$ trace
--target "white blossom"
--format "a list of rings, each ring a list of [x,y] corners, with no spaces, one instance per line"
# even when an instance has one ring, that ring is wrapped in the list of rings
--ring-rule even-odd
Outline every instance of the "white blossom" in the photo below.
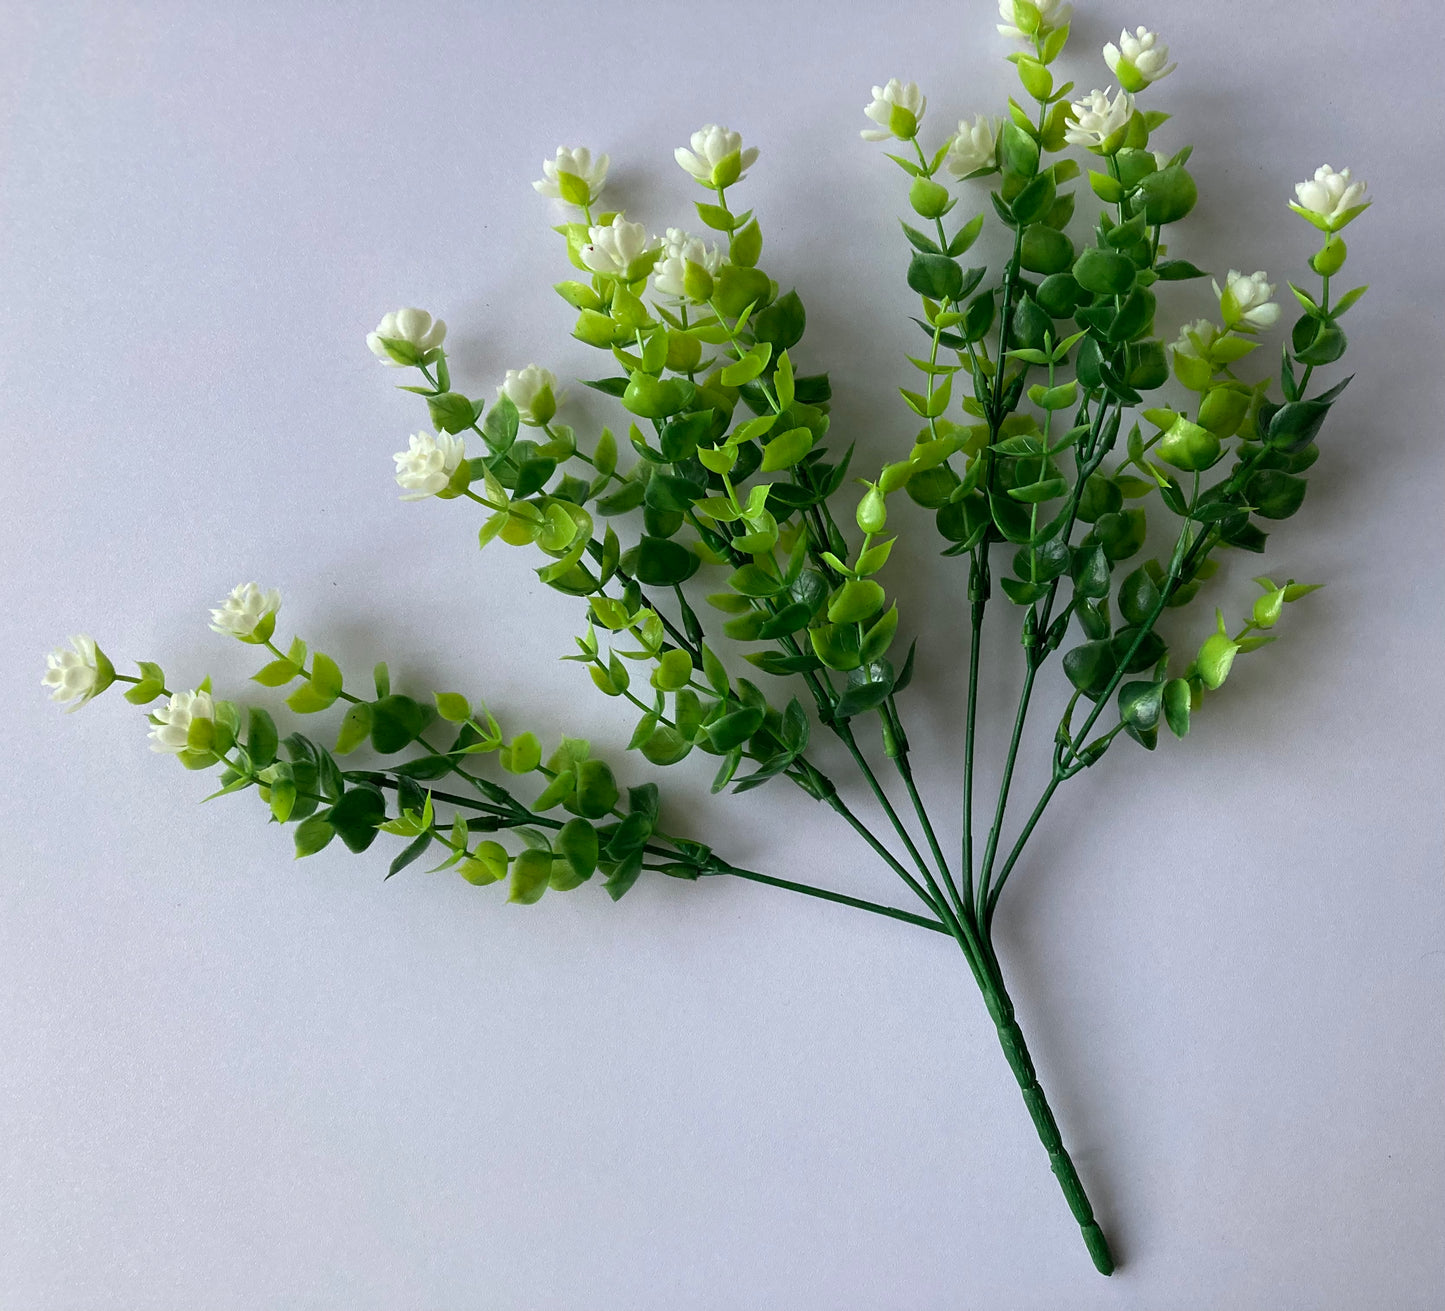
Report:
[[[1127,125],[1134,111],[1133,97],[1126,91],[1121,89],[1111,102],[1109,92],[1095,89],[1086,96],[1072,103],[1073,112],[1066,125],[1065,138],[1071,144],[1097,149],[1113,134]]]
[[[592,226],[588,230],[589,243],[580,248],[579,256],[584,266],[594,273],[627,278],[632,267],[648,251],[646,229],[642,224],[630,222],[621,214],[617,214],[609,225]]]
[[[1172,345],[1171,349],[1178,354],[1191,358],[1208,361],[1210,349],[1219,334],[1219,327],[1208,319],[1200,318],[1182,328],[1179,337]]]
[[[999,125],[997,120],[978,114],[971,124],[966,120],[959,121],[958,129],[944,162],[945,168],[955,177],[962,178],[984,169],[992,169],[995,165],[997,140]]]
[[[1293,207],[1310,213],[1325,221],[1333,230],[1348,221],[1348,211],[1365,204],[1366,183],[1353,181],[1350,168],[1337,172],[1326,163],[1317,169],[1312,179],[1296,184],[1295,189],[1298,204]]]
[[[865,113],[878,127],[860,132],[863,139],[873,141],[894,137],[901,140],[914,139],[926,109],[926,99],[915,82],[904,83],[895,77],[884,86],[873,86],[872,91],[873,100],[863,109]]]
[[[552,372],[535,364],[529,364],[520,370],[506,370],[505,381],[496,388],[498,397],[506,396],[516,408],[521,421],[531,426],[541,427],[550,421],[556,411],[556,394],[557,380]]]
[[[688,262],[696,264],[714,277],[726,262],[724,254],[717,246],[707,246],[701,238],[694,236],[679,228],[667,228],[665,237],[653,243],[661,245],[662,254],[654,270],[654,288],[659,295],[680,299],[686,298],[685,284]]]
[[[69,638],[71,649],[58,648],[47,655],[47,668],[41,684],[50,690],[51,699],[58,703],[75,703],[68,706],[69,710],[77,709],[102,691],[114,678],[113,668],[92,638],[86,635],[76,635]]]
[[[417,365],[424,354],[441,345],[446,333],[446,326],[443,320],[434,320],[428,312],[415,308],[404,308],[385,315],[374,332],[367,335],[367,344],[374,354],[385,364],[392,367],[409,367]]]
[[[558,146],[555,160],[543,160],[544,178],[533,182],[534,187],[541,195],[581,207],[591,206],[598,200],[608,171],[609,159],[608,154],[600,154],[594,159],[587,148]]]
[[[677,163],[701,184],[708,187],[727,186],[741,180],[759,155],[756,147],[742,148],[741,135],[721,125],[709,124],[693,133],[690,139],[691,149],[679,147],[674,151]],[[738,154],[737,171],[733,172],[725,163],[734,154]]]
[[[279,590],[271,589],[263,592],[255,582],[248,582],[236,586],[218,609],[212,609],[210,628],[216,632],[236,637],[244,641],[260,643],[266,641],[274,630],[274,617],[282,604]]]
[[[1069,22],[1073,7],[1062,0],[1032,0],[1032,9],[1039,15],[1037,28],[1032,27],[1032,17],[1026,10],[1024,15],[1019,14],[1014,0],[999,0],[999,14],[1005,21],[998,25],[998,31],[1004,36],[1029,40],[1035,35],[1041,35],[1061,27]]]
[[[1272,301],[1275,287],[1267,281],[1267,274],[1263,269],[1248,275],[1235,270],[1228,270],[1225,287],[1222,292],[1217,281],[1212,282],[1214,293],[1220,298],[1221,310],[1225,323],[1228,327],[1267,328],[1273,326],[1280,316],[1280,306]]]
[[[464,441],[461,437],[443,432],[436,435],[424,431],[412,435],[409,440],[409,449],[394,454],[396,483],[405,490],[401,500],[418,500],[447,491],[453,475],[462,463],[465,453]]]
[[[149,733],[152,751],[178,754],[188,749],[188,739],[191,723],[201,720],[215,720],[215,707],[210,693],[198,690],[173,694],[166,705],[152,712],[153,725]]]
[[[1160,42],[1157,34],[1140,25],[1132,35],[1126,28],[1122,31],[1117,45],[1111,42],[1103,46],[1103,56],[1108,66],[1126,90],[1137,92],[1165,76],[1177,66],[1168,62],[1168,47]]]

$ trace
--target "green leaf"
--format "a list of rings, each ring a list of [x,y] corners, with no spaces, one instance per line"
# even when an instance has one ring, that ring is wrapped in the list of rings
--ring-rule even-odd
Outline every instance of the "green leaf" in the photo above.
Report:
[[[1188,683],[1182,679],[1176,678],[1170,680],[1164,685],[1163,696],[1163,710],[1165,719],[1171,731],[1178,738],[1182,738],[1189,732],[1191,711],[1191,690]]]
[[[761,231],[755,219],[732,235],[729,245],[729,257],[733,264],[751,268],[756,266],[761,254],[763,242]]]
[[[771,472],[793,467],[810,451],[815,443],[815,436],[809,428],[800,426],[790,429],[772,440],[763,449],[761,467],[762,472]]]
[[[696,571],[700,563],[699,558],[681,544],[665,538],[644,536],[634,548],[623,554],[622,561],[623,568],[645,586],[670,586],[683,582]]]
[[[885,599],[884,588],[870,579],[847,581],[838,589],[830,602],[827,613],[829,621],[834,624],[862,622],[875,614],[883,607]]]
[[[1261,518],[1280,520],[1290,517],[1300,508],[1308,486],[1304,479],[1276,470],[1263,470],[1252,473],[1245,485],[1245,496]]]
[[[1072,649],[1064,655],[1063,664],[1066,675],[1074,686],[1091,699],[1097,699],[1108,685],[1117,667],[1109,641],[1090,641]]]
[[[287,705],[297,713],[315,713],[329,708],[337,699],[342,691],[343,683],[341,671],[330,657],[318,651],[313,653],[311,675],[308,681],[287,698]]]
[[[1124,295],[1132,288],[1136,274],[1135,266],[1128,257],[1115,251],[1089,247],[1082,252],[1073,267],[1073,277],[1083,289],[1097,294]]]
[[[583,881],[591,877],[596,868],[599,851],[597,831],[589,821],[583,818],[574,818],[566,823],[554,838],[554,851],[567,861],[578,880]]]
[[[729,713],[708,725],[706,731],[715,749],[720,753],[729,751],[747,741],[764,723],[764,711],[756,707],[748,706]]]
[[[253,676],[253,680],[264,686],[271,687],[281,686],[291,681],[301,673],[301,666],[287,659],[276,659],[267,664]]]
[[[534,734],[529,731],[517,735],[499,753],[499,762],[506,771],[519,775],[528,773],[536,769],[541,761],[541,750],[539,741]]]
[[[432,839],[432,834],[428,831],[422,833],[403,850],[391,863],[386,878],[388,879],[421,857],[430,846]]]
[[[604,882],[604,889],[614,901],[619,900],[635,883],[642,872],[643,854],[639,849],[632,852],[619,861]]]
[[[413,741],[425,727],[426,715],[421,705],[411,698],[400,695],[391,695],[375,701],[370,708],[370,733],[373,748],[380,754],[391,754],[403,749]]]
[[[294,832],[295,854],[298,859],[314,854],[324,848],[336,834],[336,830],[324,814],[316,814],[301,822]]]
[[[1127,575],[1120,585],[1118,599],[1120,613],[1130,624],[1143,624],[1149,619],[1158,603],[1160,595],[1158,588],[1146,566],[1140,566]]]
[[[330,810],[328,817],[330,822],[350,850],[357,853],[365,851],[375,839],[378,825],[385,819],[386,805],[384,797],[380,790],[367,783],[350,788]]]
[[[956,261],[946,256],[919,252],[913,255],[907,274],[907,284],[915,291],[934,300],[949,301],[960,296],[963,285],[963,271]]]
[[[620,794],[610,767],[605,762],[597,760],[583,760],[577,766],[576,810],[583,816],[590,819],[597,819],[607,816],[617,804]]]
[[[1198,197],[1196,184],[1190,174],[1180,165],[1172,165],[1146,175],[1138,185],[1144,200],[1146,221],[1151,226],[1159,226],[1175,222],[1183,218],[1193,209]]]
[[[1120,686],[1117,697],[1120,716],[1127,733],[1147,749],[1153,750],[1157,742],[1157,727],[1162,707],[1164,684],[1155,682],[1128,682]]]
[[[511,876],[507,901],[511,903],[531,905],[540,900],[548,888],[552,872],[553,856],[549,849],[529,848],[515,855],[511,863]]]
[[[1059,275],[1070,269],[1074,261],[1075,247],[1066,234],[1052,227],[1036,223],[1025,229],[1020,247],[1020,261],[1023,269],[1046,275]],[[1047,175],[1042,175],[1037,181],[1041,181]]]
[[[257,771],[271,764],[276,758],[278,746],[278,731],[270,714],[261,707],[250,707],[248,711],[248,730],[246,742],[246,751],[253,770]]]

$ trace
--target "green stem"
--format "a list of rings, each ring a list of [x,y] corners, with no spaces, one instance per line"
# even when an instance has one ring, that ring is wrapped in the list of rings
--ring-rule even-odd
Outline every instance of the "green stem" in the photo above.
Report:
[[[780,888],[888,917],[950,936],[950,930],[940,921],[888,906],[794,881],[753,871],[722,862],[711,869],[699,871],[703,874],[727,874],[762,884]]]

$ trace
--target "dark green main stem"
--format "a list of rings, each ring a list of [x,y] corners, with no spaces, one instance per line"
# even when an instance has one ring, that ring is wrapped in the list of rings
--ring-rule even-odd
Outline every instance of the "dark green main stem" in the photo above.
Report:
[[[986,965],[983,989],[985,1002],[996,1027],[1004,1055],[1019,1084],[1022,1096],[1040,1139],[1049,1155],[1051,1167],[1074,1217],[1080,1226],[1084,1241],[1097,1270],[1107,1276],[1113,1274],[1115,1263],[1106,1238],[1097,1220],[1039,1081],[996,962]]]

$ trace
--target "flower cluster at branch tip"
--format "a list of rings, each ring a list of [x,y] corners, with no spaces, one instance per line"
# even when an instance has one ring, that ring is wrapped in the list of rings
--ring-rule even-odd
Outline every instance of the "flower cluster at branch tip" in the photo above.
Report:
[[[535,364],[529,364],[520,370],[506,370],[505,381],[496,388],[498,397],[506,397],[515,407],[522,422],[535,427],[544,427],[555,414],[557,406],[557,379],[552,372]]]
[[[1312,179],[1295,184],[1296,201],[1290,202],[1290,208],[1310,219],[1327,232],[1334,232],[1345,226],[1369,204],[1365,201],[1366,183],[1353,180],[1350,167],[1337,172],[1327,163],[1317,169]]]
[[[717,275],[726,261],[724,254],[716,245],[707,246],[701,238],[693,236],[681,228],[667,228],[665,237],[661,240],[662,254],[654,270],[654,289],[660,295],[678,300],[687,299],[706,302],[711,290],[711,278]],[[692,272],[692,285],[689,291],[689,264],[708,276],[702,279],[697,272]]]
[[[1004,22],[998,25],[998,32],[1006,37],[1028,40],[1043,36],[1066,25],[1071,18],[1072,6],[1064,0],[999,0],[999,13]]]
[[[220,607],[212,610],[210,628],[215,632],[236,637],[245,642],[257,644],[266,642],[274,631],[275,616],[282,604],[279,590],[271,589],[264,592],[252,581],[236,586]]]
[[[609,166],[609,156],[604,153],[593,158],[588,148],[558,146],[555,160],[543,160],[544,178],[533,182],[533,186],[540,194],[582,208],[595,204],[600,196]]]
[[[1069,143],[1101,152],[1112,138],[1126,127],[1134,111],[1133,96],[1122,88],[1111,101],[1109,91],[1094,90],[1073,103],[1070,120],[1065,130],[1065,138]]]
[[[943,164],[949,173],[960,179],[995,169],[999,121],[978,113],[972,123],[962,119]]]
[[[47,668],[41,684],[50,690],[51,699],[58,703],[69,703],[67,710],[78,709],[105,689],[114,680],[114,671],[110,662],[91,637],[82,634],[69,638],[71,649],[58,648],[47,655]]]
[[[702,185],[712,188],[725,187],[741,180],[759,155],[756,147],[742,148],[741,135],[723,126],[710,124],[691,134],[690,148],[678,147],[673,154],[677,163]]]
[[[1268,281],[1268,274],[1263,269],[1248,275],[1235,270],[1229,270],[1223,291],[1216,280],[1212,280],[1213,292],[1220,298],[1221,311],[1226,327],[1247,331],[1272,327],[1280,317],[1280,306],[1272,301],[1275,288]]]
[[[1126,28],[1121,33],[1118,44],[1111,42],[1102,47],[1104,59],[1125,90],[1137,93],[1174,70],[1177,65],[1168,62],[1168,47],[1160,42],[1157,34],[1140,25],[1132,35]]]
[[[588,243],[580,248],[579,257],[586,268],[594,273],[631,280],[635,268],[649,249],[646,228],[641,224],[628,221],[621,213],[612,218],[611,224],[593,226],[588,229]]]
[[[405,490],[401,500],[419,500],[449,491],[453,476],[461,465],[466,454],[462,437],[443,432],[435,435],[424,431],[411,435],[408,450],[394,454],[396,483]]]
[[[151,712],[152,726],[149,733],[152,751],[179,754],[187,750],[192,722],[200,720],[215,720],[214,702],[209,692],[197,690],[172,694],[166,705]]]
[[[861,138],[871,141],[885,140],[891,137],[904,141],[915,139],[928,102],[916,83],[905,83],[894,77],[884,86],[873,86],[871,103],[864,107],[864,113],[879,127],[860,131]]]
[[[367,345],[383,364],[393,367],[414,367],[420,363],[424,355],[440,346],[446,336],[446,324],[441,320],[434,320],[428,312],[415,308],[404,308],[385,315],[374,331],[367,336]]]

